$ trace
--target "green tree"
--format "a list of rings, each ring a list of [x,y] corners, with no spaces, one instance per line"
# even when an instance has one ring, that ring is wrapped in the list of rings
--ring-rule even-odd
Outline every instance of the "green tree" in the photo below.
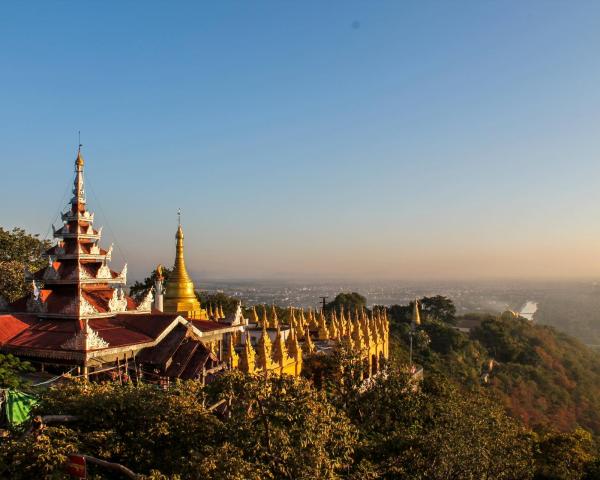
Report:
[[[436,376],[427,377],[419,389],[407,374],[398,371],[391,373],[358,398],[350,409],[350,417],[361,429],[365,440],[358,456],[361,461],[366,460],[379,478],[434,479],[527,479],[533,476],[533,443],[527,431],[516,421],[507,416],[502,407],[496,405],[483,395],[460,390],[442,377]]]
[[[423,297],[419,302],[421,311],[424,316],[429,319],[437,319],[445,323],[452,324],[456,324],[456,308],[453,302],[450,298],[441,295],[437,295],[432,297]]]
[[[339,293],[332,302],[326,303],[326,310],[335,310],[339,311],[342,306],[346,311],[352,311],[366,307],[366,297],[356,292]]]
[[[33,369],[28,362],[22,362],[16,357],[10,354],[0,354],[0,388],[16,388],[21,389],[27,386],[27,383],[23,381],[23,380],[19,373],[23,373],[33,371]]]
[[[196,294],[203,308],[207,308],[210,304],[213,308],[221,305],[226,316],[227,315],[233,313],[236,309],[240,299],[228,295],[222,292],[211,293],[203,291],[197,291]]]
[[[0,296],[9,302],[14,301],[26,295],[32,289],[25,278],[25,269],[35,272],[47,264],[47,260],[42,257],[43,252],[50,247],[50,242],[46,240],[40,240],[37,235],[33,235],[20,228],[15,228],[11,231],[0,228]]]
[[[536,471],[535,480],[579,480],[587,478],[587,474],[597,460],[597,454],[592,435],[584,429],[578,428],[572,432],[566,433],[549,432],[541,435],[538,445],[538,450],[536,454]]]
[[[307,381],[285,376],[265,379],[245,376],[238,372],[232,372],[210,385],[214,398],[225,399],[231,406],[230,417],[225,424],[224,439],[243,451],[245,460],[265,466],[271,474],[265,478],[288,479],[333,479],[351,467],[353,450],[356,439],[356,433],[346,416],[327,401],[324,393],[315,391]]]
[[[141,281],[136,281],[129,289],[129,295],[136,300],[140,301],[148,291],[150,288],[154,287],[157,277],[158,273],[155,268],[148,277]],[[163,285],[165,284],[173,270],[163,267],[162,272],[164,278]]]

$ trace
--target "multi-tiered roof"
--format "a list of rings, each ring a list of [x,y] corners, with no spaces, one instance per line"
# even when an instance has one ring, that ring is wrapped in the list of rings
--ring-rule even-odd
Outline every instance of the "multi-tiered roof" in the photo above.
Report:
[[[84,160],[79,150],[75,164],[75,177],[72,198],[61,216],[63,224],[58,228],[53,227],[54,237],[58,240],[57,244],[48,250],[45,255],[48,259],[48,266],[33,275],[34,286],[33,294],[27,303],[27,311],[46,317],[77,318],[75,319],[109,316],[128,311],[150,311],[152,298],[150,294],[139,306],[125,295],[123,288],[126,282],[127,265],[118,273],[109,268],[113,247],[106,250],[100,247],[102,228],[94,229],[94,214],[87,210],[84,183]],[[44,288],[39,289],[42,283]]]
[[[73,196],[62,215],[62,225],[53,229],[57,243],[45,253],[48,263],[46,267],[30,275],[32,290],[29,295],[11,304],[0,305],[0,337],[0,351],[12,353],[44,365],[72,365],[82,368],[83,375],[107,368],[119,368],[140,354],[140,358],[151,370],[170,377],[197,378],[200,372],[214,367],[219,361],[211,351],[224,335],[240,330],[239,323],[229,324],[199,319],[194,315],[190,321],[176,311],[171,313],[152,310],[153,293],[149,290],[139,304],[124,293],[127,269],[126,264],[119,273],[109,268],[113,248],[103,249],[100,245],[102,228],[94,228],[94,214],[87,210],[84,182],[84,160],[79,150],[75,163],[75,174]],[[184,273],[182,238],[177,238]],[[190,309],[187,304],[182,310],[187,314]]]

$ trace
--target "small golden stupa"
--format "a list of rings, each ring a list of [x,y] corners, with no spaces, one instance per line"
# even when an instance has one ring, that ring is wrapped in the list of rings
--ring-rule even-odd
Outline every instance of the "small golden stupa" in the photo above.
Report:
[[[174,266],[165,286],[164,309],[164,313],[177,313],[189,319],[207,319],[206,311],[202,309],[200,303],[196,297],[194,284],[189,275],[186,269],[184,258],[184,236],[180,221],[179,221],[176,237],[176,256]]]

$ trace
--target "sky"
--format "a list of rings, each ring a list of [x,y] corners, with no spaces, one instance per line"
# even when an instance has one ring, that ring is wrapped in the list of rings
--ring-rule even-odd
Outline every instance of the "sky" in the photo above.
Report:
[[[584,1],[276,1],[146,2],[101,1],[2,2],[0,15],[0,227],[19,226],[45,237],[67,201],[80,130],[86,166],[88,203],[104,233],[103,245],[117,242],[112,268],[128,263],[130,278],[143,278],[157,263],[172,265],[178,207],[182,210],[188,268],[196,279],[257,279],[280,278],[374,280],[599,277],[600,267],[600,1]]]

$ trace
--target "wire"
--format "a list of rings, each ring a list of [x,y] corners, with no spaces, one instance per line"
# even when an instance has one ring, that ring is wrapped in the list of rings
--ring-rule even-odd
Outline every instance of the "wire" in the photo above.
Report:
[[[43,385],[54,382],[61,378],[65,375],[68,374],[77,368],[79,368],[76,366],[67,372],[60,375],[49,380],[32,385],[32,387],[35,387]]]
[[[127,263],[127,259],[128,255],[121,249],[120,243],[117,239],[117,237],[114,232],[109,222],[108,217],[105,213],[103,208],[89,178],[87,178],[86,181],[91,191],[95,201],[106,223],[108,229],[114,240],[115,245],[119,254],[124,262]]]
[[[71,186],[67,186],[63,194],[57,210],[58,210],[56,214],[53,219],[49,225],[47,230],[43,238],[45,240],[47,240],[51,229],[60,216],[63,210],[64,203],[69,192],[72,187]]]

